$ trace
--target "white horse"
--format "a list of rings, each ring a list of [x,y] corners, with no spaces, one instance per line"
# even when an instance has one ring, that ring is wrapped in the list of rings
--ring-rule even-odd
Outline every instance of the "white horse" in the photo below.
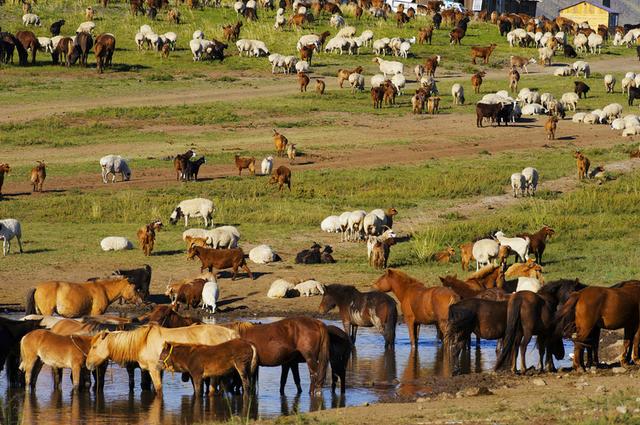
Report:
[[[120,173],[123,181],[129,181],[131,177],[131,171],[126,161],[121,156],[117,155],[108,155],[100,158],[100,163],[102,170],[102,178],[104,183],[108,183],[107,178],[109,174],[113,175],[112,179],[112,183],[115,183],[116,179],[116,174]]]

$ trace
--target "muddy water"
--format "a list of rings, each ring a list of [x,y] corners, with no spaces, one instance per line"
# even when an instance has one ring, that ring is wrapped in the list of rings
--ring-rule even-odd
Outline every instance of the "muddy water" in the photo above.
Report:
[[[441,348],[433,327],[422,327],[420,335],[420,345],[417,355],[411,352],[406,325],[398,325],[395,351],[385,353],[382,336],[370,329],[360,328],[354,355],[348,369],[346,393],[343,397],[332,395],[330,389],[324,389],[322,396],[311,397],[306,393],[309,385],[306,365],[299,365],[304,393],[297,395],[290,376],[284,398],[279,393],[280,368],[260,368],[258,397],[247,406],[243,406],[241,397],[213,397],[193,398],[191,384],[181,382],[180,375],[165,374],[163,383],[164,395],[163,400],[139,389],[139,375],[136,371],[136,390],[131,395],[128,390],[128,378],[125,370],[115,365],[110,366],[107,373],[104,394],[98,395],[87,392],[72,394],[68,370],[64,372],[62,391],[53,391],[50,369],[44,367],[39,376],[35,395],[26,395],[21,391],[7,388],[5,373],[0,374],[0,424],[40,425],[87,424],[185,424],[228,419],[233,415],[256,418],[265,418],[337,407],[359,405],[429,393],[430,389],[425,383],[426,378],[448,375]],[[495,342],[483,341],[479,350],[472,349],[469,361],[463,366],[467,372],[480,373],[491,369],[495,361]],[[530,366],[537,361],[536,349],[530,348],[527,358]],[[263,323],[278,319],[272,318],[261,318]],[[325,321],[340,327],[339,322]]]

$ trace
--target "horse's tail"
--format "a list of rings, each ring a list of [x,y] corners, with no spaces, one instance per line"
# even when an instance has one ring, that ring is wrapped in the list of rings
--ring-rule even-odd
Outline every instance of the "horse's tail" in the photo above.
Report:
[[[387,315],[386,322],[384,328],[385,348],[394,348],[396,334],[396,326],[398,319],[398,315],[397,308],[394,301],[393,303],[389,303],[389,312]]]
[[[25,315],[36,314],[37,314],[36,308],[35,297],[36,288],[31,288],[27,293],[26,300],[25,305],[26,303],[25,314]]]
[[[576,305],[579,299],[580,293],[578,292],[573,292],[557,312],[555,317],[556,325],[554,336],[560,336],[567,337],[575,332],[575,315]]]
[[[466,343],[467,339],[462,338],[466,333],[470,334],[474,327],[476,316],[473,311],[463,307],[452,305],[449,309],[447,324],[444,334],[443,342],[449,354],[455,358],[463,347],[462,344]]]
[[[495,365],[494,370],[500,369],[509,355],[516,349],[515,345],[516,335],[520,326],[520,312],[522,304],[522,298],[514,295],[508,306],[507,323],[502,349]]]
[[[258,359],[257,350],[255,346],[256,345],[251,344],[252,352],[252,358],[250,366],[250,371],[252,376],[253,376],[257,373],[258,367]]]

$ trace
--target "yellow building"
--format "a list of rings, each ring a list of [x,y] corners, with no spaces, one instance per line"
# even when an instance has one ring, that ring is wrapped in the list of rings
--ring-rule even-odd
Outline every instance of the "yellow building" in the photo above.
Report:
[[[591,28],[596,28],[600,25],[605,25],[610,28],[614,27],[618,25],[618,13],[608,7],[587,1],[582,1],[573,5],[560,9],[559,16],[570,19],[577,23],[588,22]]]

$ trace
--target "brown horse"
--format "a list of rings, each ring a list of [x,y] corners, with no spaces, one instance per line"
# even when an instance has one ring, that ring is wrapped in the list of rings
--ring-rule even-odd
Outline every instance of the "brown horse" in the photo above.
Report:
[[[11,320],[0,316],[0,348],[0,372],[6,366],[6,375],[9,381],[10,387],[18,387],[24,384],[22,375],[19,370],[20,354],[20,341],[25,335],[34,330],[42,327],[40,319],[32,320]]]
[[[628,364],[630,356],[636,365],[640,360],[638,353],[638,345],[640,338],[638,331],[639,315],[638,308],[640,301],[640,281],[626,281],[611,288],[597,287],[588,287],[571,295],[557,314],[558,323],[556,334],[573,335],[574,351],[573,366],[576,370],[580,367],[585,368],[583,354],[585,348],[591,348],[597,365],[598,359],[599,337],[600,329],[624,329],[624,347],[619,359],[622,365]]]
[[[182,344],[171,342],[165,342],[158,361],[158,368],[165,369],[175,372],[188,373],[192,379],[195,396],[202,396],[203,380],[207,378],[219,378],[237,371],[242,382],[243,394],[246,398],[255,388],[255,378],[257,374],[258,360],[256,346],[242,339],[234,339],[215,345]]]
[[[51,366],[56,377],[59,368],[66,368],[71,369],[74,391],[79,390],[88,377],[85,365],[86,356],[91,344],[91,337],[74,335],[66,336],[58,335],[48,330],[40,329],[31,332],[22,338],[20,345],[21,359],[20,370],[25,372],[26,387],[34,393],[38,375],[43,364]],[[59,389],[59,379],[54,379],[54,389]],[[100,368],[103,376],[106,369],[106,363]]]
[[[376,289],[385,292],[392,291],[400,301],[401,309],[408,327],[411,345],[417,347],[419,328],[421,324],[435,324],[442,335],[446,329],[449,306],[459,301],[460,297],[450,288],[439,287],[427,288],[419,281],[398,270],[389,269],[373,284]]]
[[[495,287],[500,287],[504,284],[505,278],[504,273],[499,266],[488,265],[468,277],[465,281],[468,285],[482,289],[489,289]]]
[[[284,319],[270,324],[248,325],[244,323],[234,324],[240,336],[255,345],[258,351],[259,365],[269,367],[285,365],[297,360],[301,356],[307,364],[310,374],[310,395],[321,391],[324,382],[327,366],[330,356],[330,337],[326,326],[321,321],[306,317],[296,317]]]
[[[36,314],[51,315],[56,313],[64,317],[79,317],[87,315],[99,315],[105,312],[111,303],[121,298],[128,302],[134,302],[138,304],[142,302],[140,295],[136,290],[135,285],[125,277],[116,277],[108,279],[91,281],[84,283],[76,283],[57,281],[51,281],[40,283],[28,293],[26,314]]]
[[[350,336],[352,343],[355,343],[358,326],[369,327],[374,327],[385,337],[385,349],[394,347],[395,341],[395,329],[398,315],[395,301],[389,295],[376,291],[365,293],[358,291],[355,287],[346,285],[333,284],[325,286],[325,291],[319,307],[319,312],[324,315],[337,306],[345,330]]]
[[[458,279],[456,275],[450,275],[443,277],[439,277],[442,283],[443,287],[451,288],[455,292],[459,295],[461,299],[473,298],[483,292],[484,288],[479,288],[478,285],[472,284],[468,284],[465,282]]]
[[[202,324],[200,320],[185,316],[179,315],[172,305],[158,305],[151,311],[133,320],[143,324],[150,323],[156,323],[162,327],[171,328],[186,327],[195,324]]]
[[[239,337],[238,333],[231,329],[215,325],[196,325],[183,328],[168,329],[153,325],[147,325],[131,331],[101,332],[93,337],[86,361],[87,368],[91,370],[109,359],[119,364],[137,362],[141,369],[149,371],[157,395],[162,395],[162,379],[160,371],[157,367],[157,363],[165,342],[169,341],[178,343],[215,345]]]

